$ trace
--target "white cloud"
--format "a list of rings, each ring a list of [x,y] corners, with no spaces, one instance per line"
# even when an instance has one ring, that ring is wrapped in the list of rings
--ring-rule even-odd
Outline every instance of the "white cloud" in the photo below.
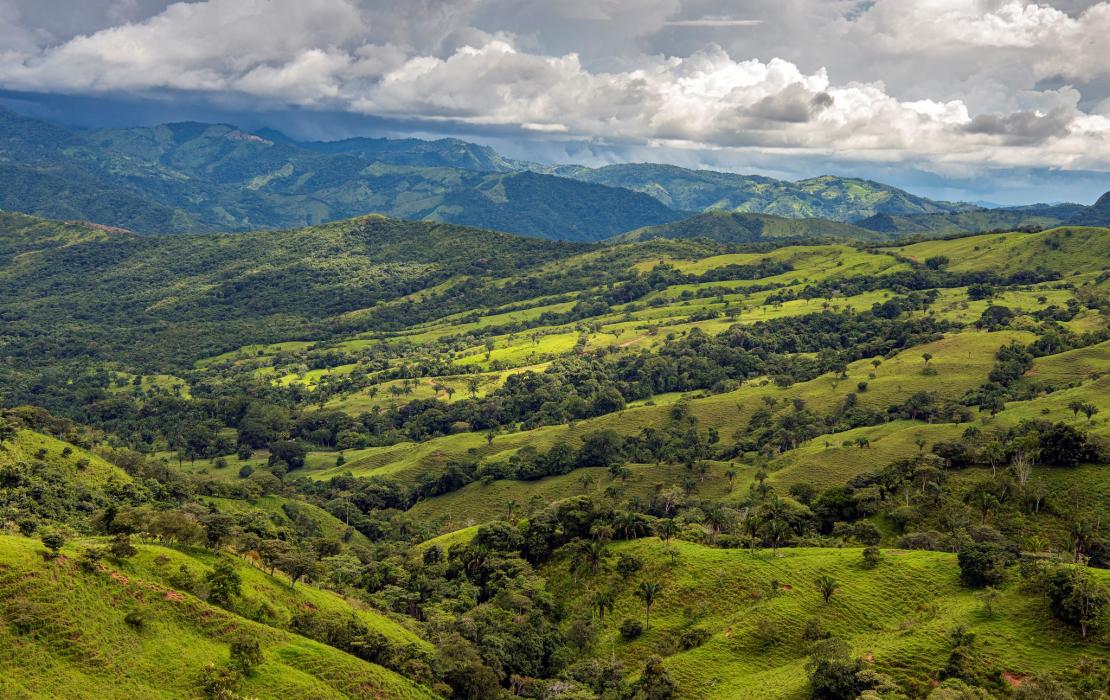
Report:
[[[198,91],[245,95],[265,101],[356,112],[406,120],[459,123],[502,130],[514,128],[540,138],[839,157],[877,162],[922,161],[936,168],[1026,165],[1110,170],[1110,120],[1105,109],[1079,108],[1085,97],[1076,87],[1041,88],[1037,81],[1047,78],[1082,79],[1105,76],[1110,2],[1100,2],[1071,15],[1048,6],[983,0],[878,0],[857,13],[846,13],[856,2],[836,1],[840,20],[824,18],[827,42],[799,39],[799,54],[826,49],[838,68],[768,55],[756,60],[712,44],[677,55],[667,52],[626,54],[604,66],[576,51],[550,53],[537,48],[545,39],[473,22],[493,5],[509,13],[505,0],[384,0],[368,5],[351,0],[210,0],[168,5],[156,13],[46,45],[12,39],[0,29],[0,87],[48,91]],[[769,16],[736,17],[711,11],[714,2],[577,0],[569,3],[519,2],[510,27],[558,14],[563,26],[596,30],[620,26],[623,40],[677,28],[740,28],[765,21],[766,31],[736,33],[758,37],[782,30]],[[896,84],[856,76],[837,58],[846,44],[871,47],[873,59],[864,74],[887,67]],[[0,18],[19,22],[19,13],[0,0]],[[134,17],[137,5],[112,4],[118,16]],[[933,73],[914,85],[900,71],[909,65],[912,74]],[[783,0],[793,10],[815,0]]]

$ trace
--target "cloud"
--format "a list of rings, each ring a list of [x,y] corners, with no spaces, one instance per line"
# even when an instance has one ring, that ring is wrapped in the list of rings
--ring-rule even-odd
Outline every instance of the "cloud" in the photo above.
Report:
[[[95,2],[100,14],[84,18],[81,25],[101,28],[68,36],[60,28],[41,34],[0,31],[0,88],[75,93],[198,93],[251,98],[261,103],[363,114],[422,125],[448,124],[550,140],[830,158],[879,163],[913,163],[934,171],[963,172],[970,168],[1029,166],[1110,170],[1110,112],[1066,80],[1084,78],[1086,86],[1106,84],[1110,2],[1091,3],[1070,13],[1048,6],[986,0],[782,0],[780,13],[738,17],[721,12],[719,0],[576,0],[564,3],[529,0],[211,0],[155,6],[140,0]],[[763,23],[759,32],[715,32],[727,46],[703,45],[688,51],[632,51],[631,44],[699,34],[677,28],[741,28]],[[27,19],[20,7],[0,0],[0,18],[17,27]],[[590,54],[609,32],[616,51],[604,60]],[[576,44],[585,50],[550,51],[555,44]],[[767,55],[749,59],[751,46]],[[1058,82],[1053,90],[1041,85],[1050,78]]]
[[[713,28],[724,27],[740,27],[757,26],[763,24],[763,20],[759,19],[740,19],[721,16],[706,16],[694,19],[669,20],[665,22],[666,26],[679,27]]]

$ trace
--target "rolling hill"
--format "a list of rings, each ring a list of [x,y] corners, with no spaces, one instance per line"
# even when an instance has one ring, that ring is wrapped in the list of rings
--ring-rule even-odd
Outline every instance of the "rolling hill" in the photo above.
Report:
[[[825,176],[792,182],[757,176],[689,169],[659,164],[621,164],[594,169],[567,167],[556,168],[556,173],[590,182],[625,188],[649,194],[673,209],[685,211],[702,211],[715,210],[762,213],[791,218],[823,218],[838,221],[853,221],[877,214],[910,214],[963,211],[976,208],[969,205],[935,201],[913,195],[897,188],[866,180]]]
[[[650,240],[654,238],[684,239],[689,238],[705,238],[724,244],[747,244],[776,239],[811,240],[825,238],[834,238],[864,240],[878,240],[882,238],[878,233],[859,226],[818,218],[792,219],[766,214],[711,211],[676,222],[638,229],[618,236],[611,239],[618,242]]]

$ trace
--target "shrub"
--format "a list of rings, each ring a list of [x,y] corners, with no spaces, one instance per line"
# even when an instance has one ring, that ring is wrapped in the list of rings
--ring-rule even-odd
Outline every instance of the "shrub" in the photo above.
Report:
[[[66,541],[64,536],[59,532],[55,530],[51,530],[44,533],[41,537],[41,541],[47,548],[51,557],[58,556],[59,551],[64,545]]]
[[[131,544],[130,535],[126,533],[118,533],[113,538],[108,548],[109,555],[118,560],[122,560],[134,556],[137,552],[136,548]]]
[[[869,569],[874,568],[880,564],[882,560],[882,554],[880,549],[875,546],[869,546],[864,549],[862,553],[864,567]]]
[[[765,617],[760,617],[757,621],[753,633],[756,639],[761,646],[768,647],[778,643],[782,637],[782,631],[778,622],[771,618]]]
[[[803,641],[819,641],[830,637],[831,633],[824,629],[819,619],[815,617],[812,617],[807,620],[803,629],[802,636]]]
[[[255,667],[261,664],[264,659],[258,639],[252,636],[243,634],[232,641],[229,649],[231,666],[244,675],[251,675]]]
[[[621,624],[619,630],[621,636],[626,642],[637,638],[643,633],[643,624],[638,620],[630,618],[626,618]]]
[[[975,587],[983,587],[1002,584],[1006,577],[1006,567],[1013,562],[1013,555],[1004,548],[994,543],[983,542],[966,545],[958,554],[958,562],[961,574],[961,579],[968,585]]]
[[[622,553],[619,558],[616,567],[617,571],[622,577],[627,579],[639,571],[642,567],[643,563],[641,559],[629,553]]]
[[[711,637],[711,633],[703,628],[693,627],[683,631],[679,642],[682,649],[687,650],[693,649],[702,645]]]
[[[231,600],[239,595],[241,590],[241,578],[232,565],[226,561],[220,560],[215,565],[212,571],[207,573],[205,579],[208,586],[208,601],[224,607],[230,604]]]
[[[146,621],[146,616],[144,612],[138,609],[133,609],[126,614],[124,618],[124,622],[135,630],[141,630],[145,627]]]

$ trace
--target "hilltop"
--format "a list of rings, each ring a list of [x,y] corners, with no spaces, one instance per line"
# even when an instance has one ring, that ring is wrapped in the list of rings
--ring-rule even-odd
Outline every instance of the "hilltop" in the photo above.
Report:
[[[791,182],[760,176],[687,169],[675,166],[643,163],[614,165],[596,169],[561,168],[555,172],[591,182],[626,188],[651,195],[673,209],[688,211],[716,210],[761,213],[790,218],[824,218],[836,221],[852,221],[876,214],[910,214],[959,211],[976,208],[968,205],[939,202],[916,196],[894,187],[867,180],[825,176]]]
[[[765,214],[710,211],[677,222],[639,229],[614,237],[615,241],[638,241],[662,238],[682,239],[691,238],[706,238],[717,242],[729,244],[747,244],[776,239],[796,239],[800,241],[827,238],[836,238],[860,240],[879,240],[883,236],[862,227],[819,218],[791,219]]]

